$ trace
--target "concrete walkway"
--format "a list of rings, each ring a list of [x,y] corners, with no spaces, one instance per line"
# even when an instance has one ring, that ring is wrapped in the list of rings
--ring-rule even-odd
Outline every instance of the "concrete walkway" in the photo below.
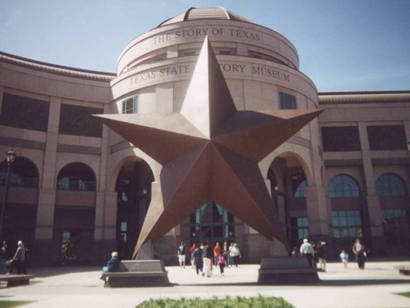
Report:
[[[197,276],[191,268],[181,269],[177,267],[167,267],[169,278],[173,285],[168,287],[123,288],[119,289],[104,288],[102,282],[98,279],[100,272],[98,268],[92,267],[39,268],[30,270],[36,277],[29,286],[24,286],[0,289],[0,300],[33,300],[37,302],[23,306],[28,308],[67,307],[122,307],[130,308],[149,298],[171,297],[169,298],[192,297],[254,296],[258,295],[282,297],[297,307],[326,308],[336,307],[373,308],[383,307],[394,308],[410,308],[410,299],[396,294],[402,292],[410,292],[410,276],[400,275],[397,270],[392,269],[396,265],[410,265],[410,260],[406,262],[367,262],[365,270],[358,270],[356,264],[351,263],[346,271],[340,263],[329,263],[325,273],[318,273],[321,279],[320,283],[310,285],[262,286],[256,284],[258,265],[241,265],[237,268],[228,268],[224,277],[217,274],[210,278]]]

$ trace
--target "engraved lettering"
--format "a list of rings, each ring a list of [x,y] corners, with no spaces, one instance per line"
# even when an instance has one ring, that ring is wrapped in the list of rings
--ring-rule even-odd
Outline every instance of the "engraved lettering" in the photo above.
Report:
[[[261,37],[259,33],[249,31],[240,29],[229,28],[229,29],[218,27],[220,28],[196,28],[180,30],[170,33],[160,34],[154,37],[153,38],[153,44],[162,44],[174,39],[183,38],[196,37],[200,37],[208,35],[217,36],[222,36],[226,34],[226,33],[232,37],[237,38],[248,40],[260,41]]]
[[[256,75],[265,76],[277,79],[282,80],[289,82],[290,80],[290,76],[291,75],[280,72],[268,67],[263,66],[259,66],[253,65],[252,68],[252,74]]]

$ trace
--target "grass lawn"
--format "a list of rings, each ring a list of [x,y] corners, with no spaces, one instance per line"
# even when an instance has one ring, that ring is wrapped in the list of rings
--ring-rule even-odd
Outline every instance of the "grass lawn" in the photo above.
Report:
[[[0,307],[2,308],[6,308],[17,307],[34,302],[32,301],[14,301],[4,300],[0,300]]]
[[[396,293],[397,295],[406,296],[404,297],[409,297],[410,299],[410,292],[406,292],[402,293]]]
[[[167,298],[163,299],[145,301],[136,307],[139,308],[246,308],[250,307],[265,308],[294,308],[294,306],[287,302],[282,298],[257,296],[259,297],[232,297],[205,299],[201,299],[197,298],[189,299],[184,298],[177,300]]]

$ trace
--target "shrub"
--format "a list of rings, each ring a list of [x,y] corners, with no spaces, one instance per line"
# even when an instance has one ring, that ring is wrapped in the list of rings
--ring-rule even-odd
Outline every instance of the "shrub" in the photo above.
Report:
[[[294,306],[287,302],[283,298],[269,297],[264,297],[260,295],[257,297],[230,297],[220,298],[214,297],[211,299],[203,299],[197,298],[187,299],[183,298],[176,300],[167,298],[154,300],[152,299],[146,301],[135,307],[140,308],[246,308],[250,307],[255,308],[294,308]]]

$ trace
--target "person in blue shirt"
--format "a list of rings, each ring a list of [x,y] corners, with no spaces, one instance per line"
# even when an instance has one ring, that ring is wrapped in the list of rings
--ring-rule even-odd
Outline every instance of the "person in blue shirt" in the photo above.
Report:
[[[102,269],[102,274],[100,278],[102,280],[106,283],[106,273],[109,272],[114,272],[118,269],[120,261],[118,257],[118,253],[115,251],[111,254],[112,256],[110,260],[109,259],[106,265]]]

